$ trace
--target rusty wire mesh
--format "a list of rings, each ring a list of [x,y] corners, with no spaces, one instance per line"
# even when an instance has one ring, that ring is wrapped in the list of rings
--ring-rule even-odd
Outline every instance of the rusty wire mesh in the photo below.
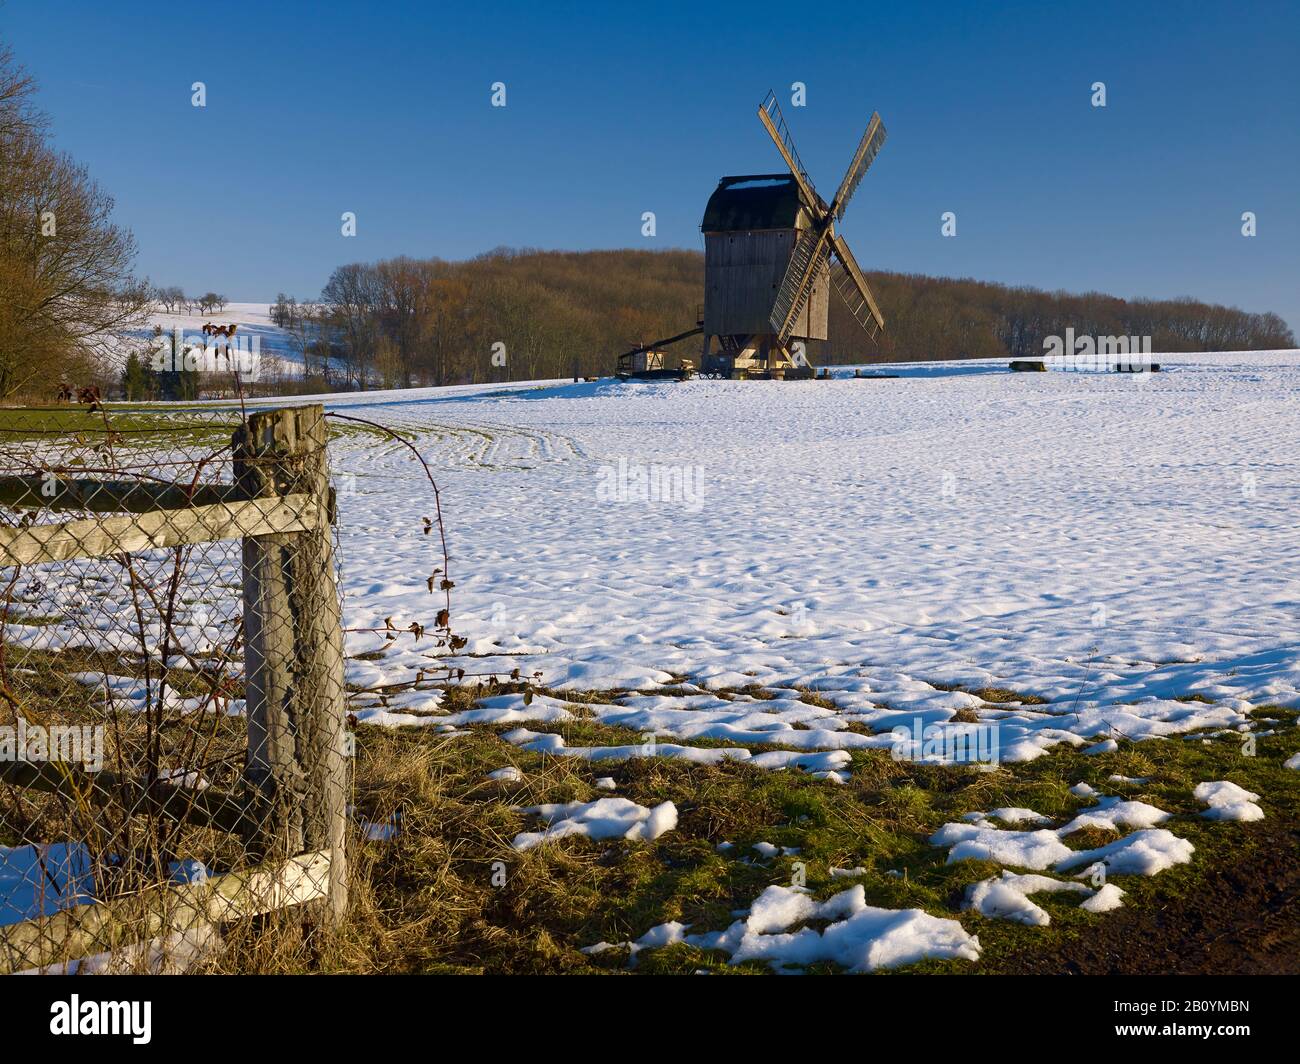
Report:
[[[92,411],[66,409],[0,412],[0,971],[174,971],[201,965],[235,930],[324,908],[330,892],[331,859],[341,862],[346,745],[335,584],[324,459],[286,454],[304,441],[266,427],[260,438],[237,411]]]

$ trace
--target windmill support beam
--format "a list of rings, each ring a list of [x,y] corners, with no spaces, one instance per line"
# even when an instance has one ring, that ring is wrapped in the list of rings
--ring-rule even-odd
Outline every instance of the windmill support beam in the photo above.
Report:
[[[706,336],[702,357],[701,370],[704,375],[735,379],[796,379],[811,378],[814,374],[813,366],[799,356],[775,334],[762,333],[750,335],[729,335],[716,337],[722,349],[718,351],[712,351],[713,336]]]

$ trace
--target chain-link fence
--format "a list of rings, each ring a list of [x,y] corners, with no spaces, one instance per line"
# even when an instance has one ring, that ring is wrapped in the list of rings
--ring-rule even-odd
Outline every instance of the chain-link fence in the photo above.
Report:
[[[317,405],[240,414],[236,411],[55,409],[0,412],[0,971],[180,970],[220,951],[238,929],[262,929],[278,920],[338,921],[346,906],[347,761],[341,627],[331,532],[333,501],[327,475],[323,410]]]

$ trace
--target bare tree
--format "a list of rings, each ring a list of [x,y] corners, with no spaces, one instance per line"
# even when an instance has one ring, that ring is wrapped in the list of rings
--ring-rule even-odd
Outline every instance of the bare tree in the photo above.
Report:
[[[0,396],[8,395],[51,373],[88,375],[97,371],[120,331],[143,322],[151,304],[149,287],[133,278],[132,269],[136,248],[131,234],[111,223],[112,199],[91,180],[85,169],[46,144],[45,119],[31,106],[32,83],[7,50],[0,50],[0,288],[6,295],[0,302]]]
[[[355,381],[359,387],[366,388],[374,369],[386,383],[390,379],[397,362],[395,349],[384,349],[385,368],[378,367],[380,333],[378,315],[383,302],[383,287],[375,267],[357,263],[336,268],[321,293],[324,322],[341,343],[344,352],[349,382]]]
[[[269,312],[271,322],[281,328],[288,328],[296,314],[297,305],[295,298],[282,292],[277,295],[275,303],[271,305]]]
[[[312,359],[317,353],[319,348],[319,308],[306,303],[296,305],[296,311],[287,329],[294,347],[302,359],[303,378],[311,377]],[[322,358],[316,370],[324,376],[328,368],[326,360]]]
[[[160,286],[154,290],[154,298],[167,313],[175,313],[186,306],[187,300],[182,289],[178,286]]]
[[[210,291],[197,298],[197,303],[199,310],[204,314],[208,314],[225,306],[227,301],[221,296],[214,292]]]

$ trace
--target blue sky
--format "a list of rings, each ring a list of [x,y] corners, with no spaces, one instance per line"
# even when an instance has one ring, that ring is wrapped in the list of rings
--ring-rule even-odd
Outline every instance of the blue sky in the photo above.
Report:
[[[873,108],[880,111],[890,135],[842,226],[862,266],[1151,298],[1184,295],[1280,313],[1300,332],[1300,88],[1293,65],[1300,40],[1300,4],[1006,4],[746,3],[625,5],[545,3],[121,3],[0,0],[0,33],[39,80],[57,139],[117,198],[119,219],[137,234],[141,269],[155,281],[255,302],[283,291],[312,298],[336,264],[402,254],[464,258],[499,245],[560,248],[699,247],[702,209],[719,176],[782,168],[754,112],[769,87],[777,90],[805,164],[828,199]],[[807,106],[788,107],[792,82],[807,84]],[[957,213],[957,237],[940,236],[942,212]],[[1240,235],[1242,211],[1256,212],[1258,236]],[[207,107],[191,107],[192,82],[207,83]],[[1107,107],[1090,106],[1092,82],[1106,82]],[[357,236],[340,235],[341,212],[357,213]],[[507,107],[489,105],[494,81],[506,83]],[[641,236],[642,212],[656,212],[657,236]]]

